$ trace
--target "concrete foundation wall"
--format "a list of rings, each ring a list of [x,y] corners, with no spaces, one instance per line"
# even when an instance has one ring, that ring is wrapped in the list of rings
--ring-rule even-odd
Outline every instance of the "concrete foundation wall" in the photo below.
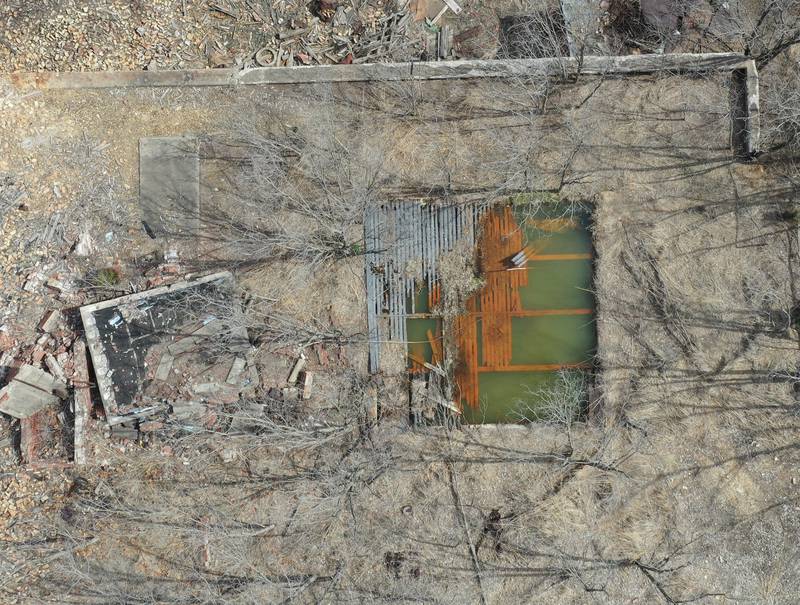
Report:
[[[667,71],[671,72],[726,71],[746,67],[747,58],[737,53],[681,54],[612,56],[587,56],[582,59],[564,58],[414,62],[377,64],[258,68],[238,70],[228,69],[168,71],[21,73],[0,77],[0,82],[22,89],[58,89],[250,85],[377,81],[418,79],[423,80],[498,77],[524,75],[573,73],[616,75]]]
[[[745,139],[743,144],[751,158],[758,154],[759,124],[758,74],[753,61],[738,53],[707,53],[703,54],[680,54],[613,56],[586,56],[581,59],[563,58],[447,61],[348,65],[276,67],[245,69],[223,69],[160,71],[39,73],[19,73],[0,76],[0,86],[11,86],[22,92],[34,90],[206,86],[272,85],[417,80],[437,80],[552,75],[600,75],[608,77],[664,72],[673,73],[722,72],[744,71],[747,75],[743,81],[745,88],[743,97],[747,99]]]

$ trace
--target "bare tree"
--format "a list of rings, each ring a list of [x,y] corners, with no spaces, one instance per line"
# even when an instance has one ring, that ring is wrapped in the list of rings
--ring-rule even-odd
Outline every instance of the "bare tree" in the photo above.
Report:
[[[363,253],[363,235],[360,229],[364,207],[376,198],[386,177],[385,166],[386,156],[380,152],[380,141],[359,133],[347,132],[347,126],[332,121],[310,128],[262,126],[258,124],[241,124],[217,138],[217,147],[226,148],[240,168],[230,180],[229,199],[203,217],[201,230],[206,241],[217,245],[221,254],[227,254],[235,263],[244,265],[279,259],[295,259],[314,266]]]
[[[772,82],[765,100],[763,116],[764,127],[762,131],[762,137],[768,151],[785,151],[791,155],[800,150],[800,72],[791,69],[785,78],[776,79]]]

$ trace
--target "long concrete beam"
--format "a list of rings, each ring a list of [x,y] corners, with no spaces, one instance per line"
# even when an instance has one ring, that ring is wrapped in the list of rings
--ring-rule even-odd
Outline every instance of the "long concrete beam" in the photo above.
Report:
[[[758,154],[760,126],[759,112],[758,75],[754,61],[738,53],[716,53],[688,54],[609,56],[587,56],[581,59],[560,58],[383,63],[351,65],[304,66],[240,69],[222,69],[153,71],[16,73],[0,76],[0,85],[12,86],[22,92],[34,90],[93,89],[115,88],[271,85],[417,80],[440,80],[529,76],[586,74],[613,77],[642,74],[665,73],[687,74],[691,73],[736,72],[744,75],[740,80],[746,102],[742,118],[744,141],[747,156],[754,157]]]
[[[628,75],[663,72],[682,73],[709,72],[726,72],[747,67],[748,58],[738,53],[717,53],[713,54],[685,54],[606,56],[587,56],[582,59],[562,58],[384,63],[348,65],[303,66],[242,69],[221,69],[154,71],[16,73],[0,76],[0,82],[22,89],[81,89],[159,87],[262,85],[403,80],[438,80],[476,78],[502,78],[523,75],[559,74]]]

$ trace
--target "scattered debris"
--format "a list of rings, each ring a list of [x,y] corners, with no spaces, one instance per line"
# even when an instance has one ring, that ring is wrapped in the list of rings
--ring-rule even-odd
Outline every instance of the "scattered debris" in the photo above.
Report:
[[[86,257],[90,256],[96,251],[96,247],[90,233],[85,227],[80,233],[78,240],[75,244],[74,249],[74,253],[79,256]]]
[[[113,0],[97,0],[88,7],[78,0],[61,0],[56,7],[39,3],[0,3],[0,18],[9,34],[0,46],[0,62],[10,71],[38,71],[157,70],[217,67],[247,67],[264,64],[256,57],[265,46],[274,47],[275,60],[268,65],[337,64],[350,54],[361,60],[388,58],[402,60],[420,57],[419,42],[412,39],[419,31],[408,28],[412,17],[404,2],[372,1],[354,4],[325,0],[302,2],[291,0],[268,3],[234,0],[188,3],[184,0],[142,1],[131,7],[130,3]]]
[[[107,421],[113,425],[139,420],[152,421],[163,415],[180,424],[206,427],[218,415],[214,411],[239,400],[240,394],[254,385],[249,367],[252,351],[246,329],[239,321],[232,274],[224,272],[188,281],[182,281],[82,307],[80,311]]]
[[[298,380],[300,373],[306,365],[307,359],[305,355],[301,353],[300,357],[298,358],[291,371],[287,381],[291,385],[296,384]]]
[[[247,362],[244,358],[240,357],[236,357],[226,378],[226,383],[231,384],[235,384],[239,383],[241,376],[245,369]]]
[[[309,372],[304,372],[302,375],[302,396],[303,400],[309,400],[311,397],[311,392],[313,381],[313,373]]]
[[[40,322],[38,327],[39,331],[49,334],[53,334],[60,321],[60,311],[53,309],[47,311]]]

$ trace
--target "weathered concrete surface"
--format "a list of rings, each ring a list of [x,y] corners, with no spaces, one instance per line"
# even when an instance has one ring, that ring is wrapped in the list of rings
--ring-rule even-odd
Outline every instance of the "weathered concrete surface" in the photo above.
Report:
[[[150,348],[158,344],[170,341],[185,319],[179,314],[180,308],[174,308],[174,299],[189,290],[233,284],[233,275],[228,272],[220,272],[189,281],[184,281],[82,307],[80,311],[97,383],[108,423],[112,425],[124,422],[133,418],[146,416],[165,406],[160,402],[138,402],[137,395],[143,384],[147,370],[145,359]]]
[[[38,389],[54,394],[62,398],[67,396],[66,384],[57,378],[34,366],[30,365],[25,365],[20,368],[18,373],[14,378],[15,381],[23,382]]]
[[[55,395],[35,388],[22,382],[13,381],[0,391],[0,411],[13,417],[21,419],[26,418],[52,405],[56,405],[59,400]]]
[[[759,74],[755,61],[748,61],[745,67],[746,73],[745,91],[747,96],[747,135],[746,140],[747,152],[749,157],[755,157],[760,151],[761,118],[760,115],[760,95]]]
[[[443,61],[433,62],[408,62],[376,64],[258,68],[238,70],[227,69],[150,72],[142,71],[114,72],[22,73],[0,77],[0,82],[21,90],[163,87],[259,85],[425,79],[446,79],[504,77],[519,75],[559,74],[564,72],[609,75],[659,72],[728,71],[745,65],[747,58],[739,53],[715,53],[687,54],[611,56],[585,56],[582,61],[572,58]]]
[[[27,418],[48,407],[58,405],[59,399],[67,396],[66,385],[51,375],[33,366],[22,366],[11,382],[0,390],[0,411],[16,418],[22,419]]]
[[[600,4],[598,0],[561,0],[560,4],[567,34],[569,48],[571,56],[575,57],[591,55],[600,55],[607,54],[608,50],[601,35],[596,32],[601,14]]]
[[[88,459],[86,448],[86,438],[87,424],[92,408],[88,367],[87,349],[83,340],[77,340],[73,346],[74,362],[74,375],[73,379],[74,393],[74,461],[76,465],[83,465],[87,463]]]
[[[759,75],[755,62],[750,61],[745,67],[732,71],[731,111],[732,121],[732,145],[740,159],[753,159],[758,155],[760,146],[760,106]]]
[[[649,25],[660,30],[676,30],[679,26],[680,20],[686,9],[686,5],[679,0],[640,0],[640,8],[642,16]]]
[[[200,195],[200,167],[197,138],[188,137],[164,137],[144,138],[140,140],[140,173],[139,186],[141,217],[149,233],[156,236],[168,235],[183,236],[195,233],[199,227]]]

